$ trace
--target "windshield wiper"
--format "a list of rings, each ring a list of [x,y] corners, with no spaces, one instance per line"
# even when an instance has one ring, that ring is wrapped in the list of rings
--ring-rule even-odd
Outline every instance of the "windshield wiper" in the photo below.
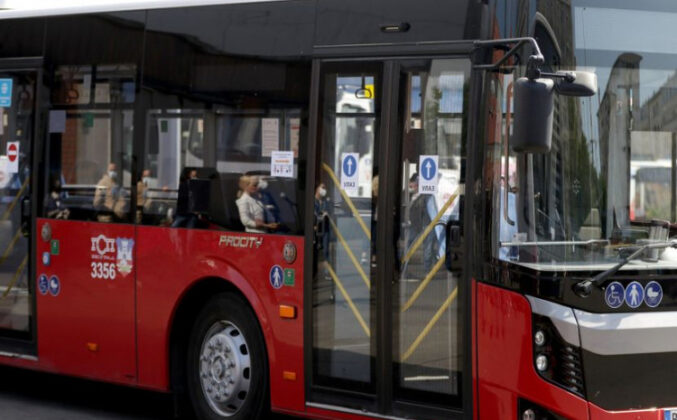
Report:
[[[573,288],[574,292],[579,296],[584,298],[590,295],[593,285],[598,286],[599,287],[604,280],[613,275],[625,265],[629,262],[635,259],[644,253],[647,249],[673,248],[677,248],[677,242],[671,241],[666,242],[660,242],[647,244],[640,247],[628,256],[624,258],[614,266],[596,275],[593,278],[581,281],[575,284]]]
[[[560,246],[564,245],[581,246],[591,246],[608,245],[610,240],[604,239],[592,239],[585,241],[507,241],[499,243],[500,247],[519,246]]]

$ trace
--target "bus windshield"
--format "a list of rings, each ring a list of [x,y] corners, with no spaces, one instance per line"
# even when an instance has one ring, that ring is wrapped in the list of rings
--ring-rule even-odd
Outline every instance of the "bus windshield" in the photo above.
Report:
[[[546,59],[545,71],[580,70],[596,72],[599,92],[588,99],[555,95],[551,152],[544,154],[518,154],[511,151],[507,140],[511,115],[512,81],[523,74],[523,67],[509,76],[496,76],[497,114],[504,116],[496,131],[502,132],[489,140],[493,174],[493,255],[498,259],[541,270],[596,270],[608,268],[640,246],[670,239],[677,217],[676,183],[677,131],[677,46],[673,41],[677,36],[677,5],[660,1],[599,3],[585,0],[562,3],[554,1],[539,2],[533,33]],[[677,251],[670,249],[648,251],[623,269],[677,268]]]

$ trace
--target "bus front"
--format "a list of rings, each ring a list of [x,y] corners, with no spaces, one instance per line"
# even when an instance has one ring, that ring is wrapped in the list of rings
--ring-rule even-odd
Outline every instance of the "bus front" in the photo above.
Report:
[[[524,74],[524,61],[514,60],[515,71],[487,75],[486,89],[492,99],[487,101],[484,186],[487,214],[479,224],[488,249],[477,290],[478,393],[480,417],[510,414],[519,418],[662,419],[677,418],[677,251],[672,240],[677,234],[677,49],[677,3],[653,0],[642,2],[573,0],[569,1],[539,0],[524,8],[524,2],[496,0],[490,2],[493,37],[534,36],[546,58],[542,71],[552,72],[572,70],[594,72],[598,79],[598,93],[590,97],[554,96],[551,146],[547,152],[527,153],[516,151],[511,132],[515,80]]]

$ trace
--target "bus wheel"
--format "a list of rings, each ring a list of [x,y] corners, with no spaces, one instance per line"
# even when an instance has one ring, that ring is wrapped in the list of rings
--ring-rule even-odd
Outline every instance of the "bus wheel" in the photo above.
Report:
[[[214,297],[200,312],[190,336],[187,371],[188,389],[195,413],[199,419],[210,420],[214,419],[253,420],[265,418],[268,407],[268,377],[264,341],[254,314],[248,306],[237,296],[227,293]]]

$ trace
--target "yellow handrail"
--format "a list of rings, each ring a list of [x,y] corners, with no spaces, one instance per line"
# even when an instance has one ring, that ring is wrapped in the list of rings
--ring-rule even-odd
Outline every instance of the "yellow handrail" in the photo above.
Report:
[[[423,281],[414,292],[408,300],[403,307],[401,311],[404,312],[408,310],[414,302],[420,295],[427,286],[434,276],[440,269],[444,264],[447,257],[444,256],[438,260],[431,270],[426,276]]]
[[[451,196],[440,210],[436,216],[429,224],[425,229],[417,238],[409,249],[402,261],[404,264],[410,259],[426,237],[435,226],[453,202],[458,196],[460,191],[460,186]]]
[[[322,163],[322,167],[328,174],[334,183],[337,188],[356,219],[358,223],[366,235],[369,240],[371,240],[371,233],[355,206],[351,199],[341,187],[338,179],[330,166],[325,163]]]
[[[416,339],[410,346],[404,354],[401,359],[402,362],[405,362],[415,351],[419,347],[421,343],[430,332],[434,326],[439,320],[443,314],[446,310],[456,298],[458,293],[458,286],[452,292],[433,317]]]
[[[334,271],[328,263],[327,265],[327,269],[330,275],[344,297],[354,315],[368,337],[370,337],[370,330],[363,318],[338,277]]]
[[[343,236],[334,222],[331,217],[328,217],[331,226],[339,241],[342,245],[346,251],[350,259],[360,275],[369,290],[370,288],[370,283],[369,279],[354,255],[351,250]]]
[[[4,221],[8,219],[9,216],[19,200],[19,199],[23,194],[28,185],[30,177],[27,177],[23,184],[22,185],[19,191],[13,200],[0,218],[0,221]]]

